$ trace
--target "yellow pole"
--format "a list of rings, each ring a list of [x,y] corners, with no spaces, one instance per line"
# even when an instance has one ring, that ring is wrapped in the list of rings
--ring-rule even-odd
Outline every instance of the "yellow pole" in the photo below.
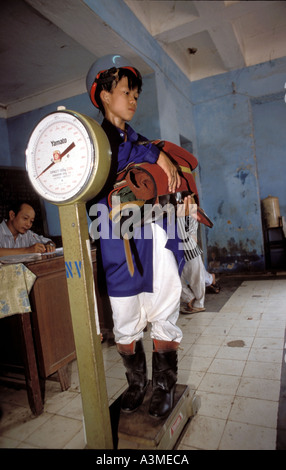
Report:
[[[87,448],[92,449],[113,449],[113,444],[105,376],[101,345],[99,325],[90,248],[85,203],[74,203],[76,204],[59,206],[60,219],[64,253],[64,257],[66,265],[67,281],[76,350],[83,409]]]

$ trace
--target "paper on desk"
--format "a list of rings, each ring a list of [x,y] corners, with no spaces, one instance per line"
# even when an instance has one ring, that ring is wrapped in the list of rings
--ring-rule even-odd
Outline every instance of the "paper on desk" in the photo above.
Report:
[[[0,263],[5,264],[14,264],[27,262],[31,261],[38,260],[41,258],[41,253],[33,253],[33,254],[13,255],[9,255],[2,257],[0,257]]]
[[[56,248],[55,251],[51,252],[42,253],[42,256],[58,255],[64,254],[63,253],[63,247],[58,247],[60,248]]]
[[[3,257],[0,257],[0,264],[13,264],[22,263],[41,260],[42,256],[60,255],[63,254],[63,247],[59,247],[61,248],[55,248],[57,249],[53,252],[39,253],[12,255],[8,255]]]

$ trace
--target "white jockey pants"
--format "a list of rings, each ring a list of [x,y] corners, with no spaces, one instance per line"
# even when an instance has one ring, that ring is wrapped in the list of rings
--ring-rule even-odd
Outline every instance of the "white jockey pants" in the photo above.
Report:
[[[193,259],[186,261],[181,277],[182,285],[182,292],[181,301],[188,304],[192,301],[193,307],[204,308],[205,296],[205,282],[206,274],[204,265],[200,255]]]
[[[208,286],[212,285],[214,280],[212,274],[210,273],[206,270],[205,271],[205,283],[207,288]]]
[[[114,333],[116,343],[127,344],[137,341],[143,337],[143,331],[149,321],[151,325],[151,330],[150,334],[151,338],[159,340],[180,342],[182,338],[182,333],[180,329],[176,324],[179,314],[181,290],[182,288],[176,260],[173,253],[165,247],[167,240],[167,234],[161,227],[156,224],[152,223],[153,239],[153,293],[146,293],[144,292],[134,296],[124,297],[110,297],[111,306],[113,311]]]

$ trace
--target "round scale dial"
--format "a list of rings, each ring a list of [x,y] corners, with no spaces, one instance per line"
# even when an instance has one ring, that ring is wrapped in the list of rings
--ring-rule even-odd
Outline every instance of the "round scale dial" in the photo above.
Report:
[[[67,203],[92,197],[99,192],[106,180],[110,167],[110,152],[107,137],[99,124],[83,115],[70,111],[58,111],[47,116],[38,123],[31,135],[26,152],[26,167],[32,184],[37,192],[45,199],[53,203]]]

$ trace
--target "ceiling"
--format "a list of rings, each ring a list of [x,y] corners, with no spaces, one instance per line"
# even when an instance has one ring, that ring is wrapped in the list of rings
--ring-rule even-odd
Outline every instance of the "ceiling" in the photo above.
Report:
[[[0,0],[0,52],[1,64],[0,87],[0,117],[10,117],[70,96],[85,92],[85,78],[88,68],[97,58],[110,53],[119,53],[127,57],[144,74],[152,70],[131,47],[100,18],[96,15],[80,0]],[[286,1],[184,1],[124,0],[127,5],[187,77],[192,81],[285,56],[286,52]]]
[[[150,33],[160,44],[166,52],[186,75],[192,81],[247,66],[254,65],[281,57],[286,56],[286,1],[176,1],[124,0]]]

